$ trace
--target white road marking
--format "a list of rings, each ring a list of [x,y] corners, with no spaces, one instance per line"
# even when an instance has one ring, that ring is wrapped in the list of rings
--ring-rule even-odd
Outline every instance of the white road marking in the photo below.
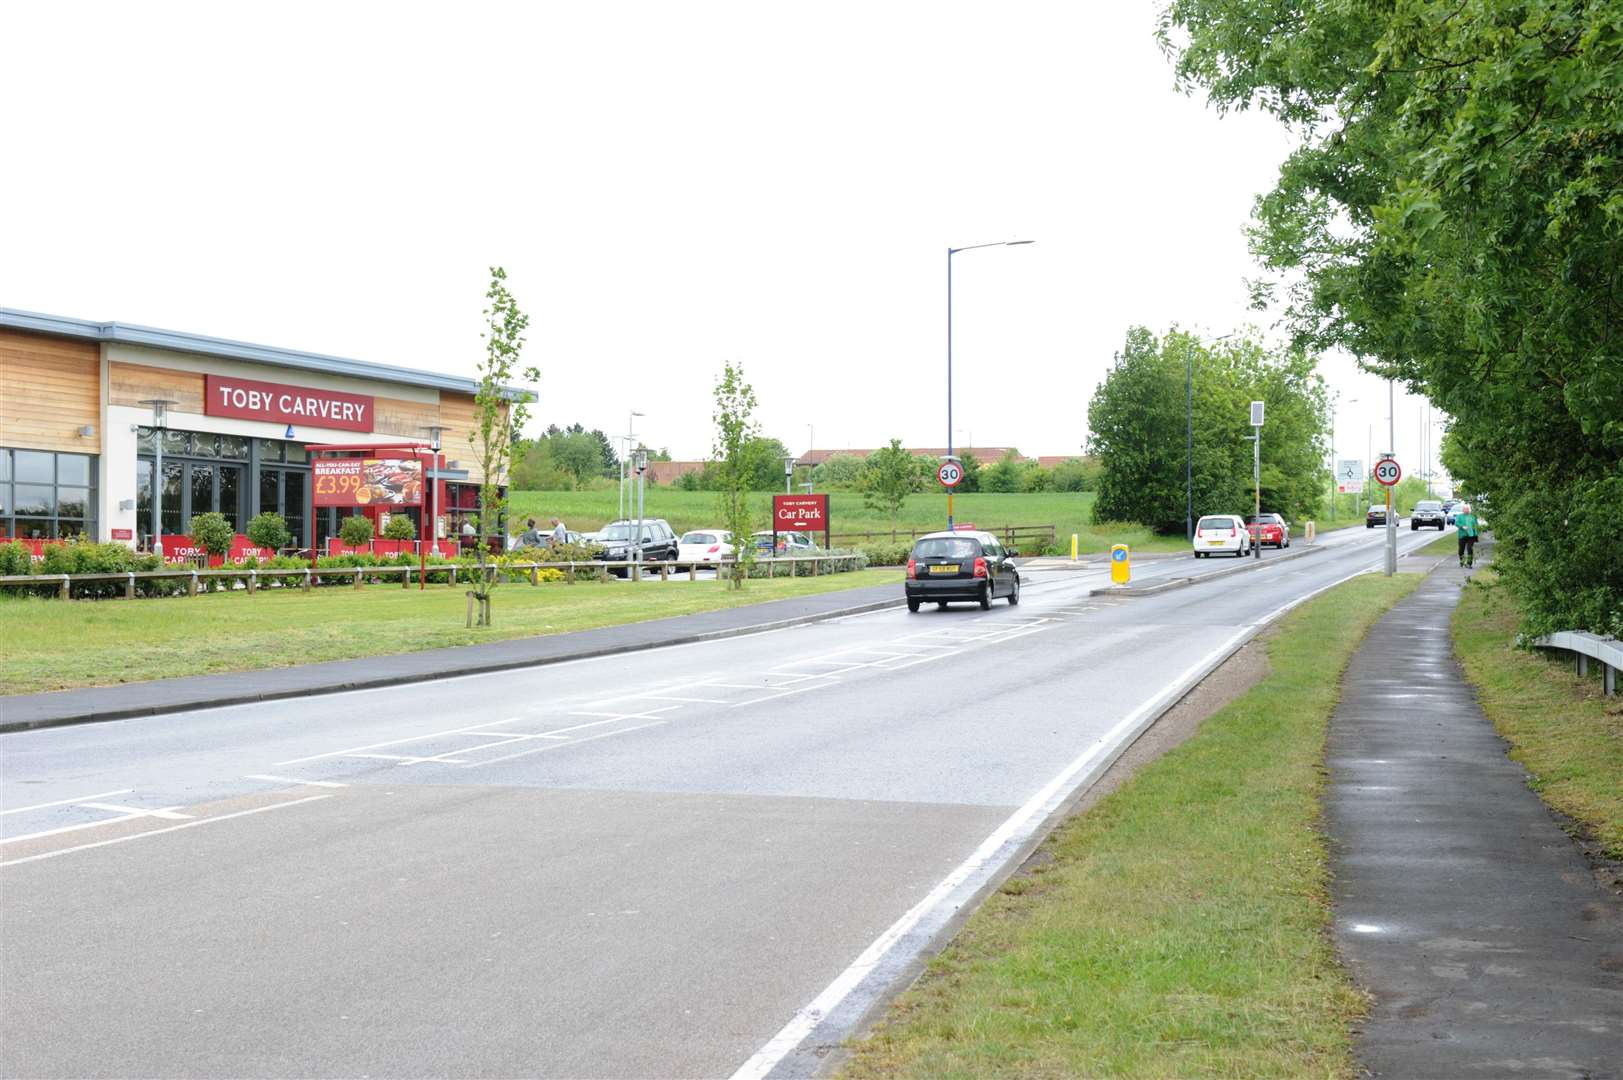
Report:
[[[535,754],[571,748],[579,744],[647,729],[669,723],[665,720],[655,720],[650,723],[601,733],[547,746],[538,747],[508,755],[478,762],[464,763],[464,767],[474,767],[485,766]]]
[[[0,862],[0,868],[48,859],[71,853],[88,850],[217,822],[327,799],[334,797],[326,794],[309,796],[299,799],[206,818],[197,819],[158,829],[145,831],[124,836]]]
[[[466,725],[460,728],[368,744],[346,750],[317,754],[273,763],[273,767],[281,767],[330,757],[353,756],[370,756],[356,753],[359,751],[365,751],[412,742],[465,733],[496,725],[515,722],[520,718],[515,717],[497,721],[488,721],[474,725]]]
[[[189,818],[193,815],[178,813],[178,807],[168,807],[151,809],[99,802],[86,802],[75,805],[96,809],[100,809],[133,816],[150,816],[172,820],[183,820]]]
[[[0,810],[0,815],[19,813],[58,806],[80,804],[86,801],[131,793],[135,789],[120,789],[113,791],[98,793],[78,798],[67,799],[4,810]]]
[[[291,778],[264,774],[248,774],[243,778],[283,783],[331,788],[343,788],[349,785],[338,782]]]

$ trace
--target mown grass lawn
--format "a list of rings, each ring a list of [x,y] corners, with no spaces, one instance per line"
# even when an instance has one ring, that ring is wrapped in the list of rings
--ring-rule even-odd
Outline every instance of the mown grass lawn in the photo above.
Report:
[[[1377,617],[1418,584],[1418,575],[1365,576],[1340,586],[1289,615],[1266,645],[1271,672],[1261,683],[1208,719],[1196,737],[1144,768],[1121,789],[1055,831],[1029,873],[1013,878],[977,912],[916,986],[894,1002],[883,1025],[857,1047],[843,1074],[854,1078],[1144,1076],[1342,1077],[1353,1074],[1349,1031],[1364,1002],[1336,961],[1328,936],[1327,855],[1318,827],[1327,724],[1347,661]]]
[[[984,527],[1055,525],[1061,545],[1068,547],[1070,534],[1077,533],[1082,551],[1104,551],[1115,543],[1126,543],[1141,551],[1179,551],[1186,545],[1183,536],[1162,537],[1136,524],[1095,525],[1090,519],[1095,493],[964,494],[954,497],[954,516],[958,522],[969,522]],[[911,530],[926,531],[946,528],[946,498],[938,493],[909,496],[893,524],[889,517],[865,506],[860,493],[834,492],[831,497],[832,528],[837,544],[840,533],[888,532],[894,527],[903,541]],[[582,491],[516,491],[511,499],[517,521],[531,515],[544,522],[557,515],[570,527],[586,532],[616,518],[618,492],[612,488]],[[716,493],[666,488],[648,488],[645,497],[645,516],[666,519],[677,532],[717,526]],[[763,492],[751,496],[751,505],[760,529],[769,526],[770,495]]]
[[[738,593],[713,580],[634,584],[618,581],[503,585],[493,600],[495,626],[485,629],[465,629],[465,589],[431,585],[423,591],[384,585],[321,588],[308,594],[296,589],[262,590],[252,598],[243,591],[158,599],[79,601],[12,597],[0,598],[0,692],[13,694],[139,681],[154,678],[258,669],[552,634],[738,606],[815,593],[902,581],[898,570],[870,570],[815,577],[752,580]]]
[[[1512,746],[1511,757],[1525,765],[1531,775],[1531,785],[1547,803],[1585,828],[1609,857],[1623,859],[1623,697],[1604,698],[1596,664],[1592,664],[1590,678],[1580,680],[1571,659],[1561,654],[1515,647],[1520,611],[1491,568],[1479,571],[1465,591],[1452,619],[1455,650],[1486,714]]]

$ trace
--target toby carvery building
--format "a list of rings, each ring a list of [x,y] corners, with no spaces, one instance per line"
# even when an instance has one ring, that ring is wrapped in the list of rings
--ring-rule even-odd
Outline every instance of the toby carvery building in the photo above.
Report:
[[[340,513],[407,514],[422,535],[424,505],[432,508],[435,537],[454,547],[484,479],[468,442],[476,423],[476,382],[471,378],[115,322],[100,322],[0,308],[0,539],[20,539],[35,546],[71,537],[120,542],[145,550],[152,547],[155,491],[166,554],[189,551],[190,519],[201,512],[220,512],[239,532],[261,510],[282,514],[298,548],[324,551],[337,532]],[[347,509],[314,506],[310,446],[329,447],[323,454],[366,456],[374,446],[428,445],[437,436],[442,452],[431,456],[432,491],[422,505]]]

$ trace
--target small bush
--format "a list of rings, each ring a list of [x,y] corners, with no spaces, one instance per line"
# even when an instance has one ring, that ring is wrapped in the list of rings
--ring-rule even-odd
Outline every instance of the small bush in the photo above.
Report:
[[[194,515],[191,521],[190,537],[196,544],[211,556],[224,554],[229,550],[235,535],[235,530],[222,514],[215,512],[208,512]]]
[[[383,532],[383,537],[390,540],[403,541],[416,539],[418,534],[417,526],[410,518],[402,514],[391,514],[385,526]]]
[[[274,551],[290,545],[292,538],[283,516],[271,511],[265,511],[252,518],[246,527],[245,534],[256,546]]]
[[[340,524],[339,535],[343,543],[355,547],[365,546],[374,538],[374,525],[370,519],[360,514],[354,514],[344,519]]]
[[[31,549],[17,540],[0,545],[0,575],[25,575],[33,572]]]
[[[912,546],[910,541],[902,542],[880,542],[861,544],[858,550],[867,557],[868,565],[877,566],[898,566],[905,565],[910,555]]]

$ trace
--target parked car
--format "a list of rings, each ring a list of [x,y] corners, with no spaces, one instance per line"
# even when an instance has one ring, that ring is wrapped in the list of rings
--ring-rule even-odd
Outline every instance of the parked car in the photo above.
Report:
[[[935,602],[942,610],[953,600],[978,601],[983,609],[989,609],[994,598],[1005,597],[1011,606],[1019,604],[1020,576],[1012,558],[993,534],[986,532],[955,532],[931,533],[915,541],[908,560],[904,588],[909,612],[918,612],[924,602]]]
[[[679,548],[678,538],[664,519],[644,519],[642,523],[641,542],[637,543],[637,521],[617,521],[609,524],[599,531],[597,543],[604,545],[594,556],[595,560],[614,562],[631,560],[640,545],[642,563],[651,563],[664,561],[673,562],[677,560]],[[612,572],[624,577],[629,571],[622,569]]]
[[[1434,500],[1422,500],[1417,503],[1411,513],[1411,531],[1416,531],[1421,527],[1434,527],[1440,531],[1444,531],[1447,515],[1442,502]]]
[[[1207,515],[1197,520],[1193,542],[1195,558],[1207,557],[1215,553],[1231,553],[1241,557],[1250,553],[1252,548],[1251,535],[1240,515]]]
[[[735,552],[731,532],[721,529],[688,531],[679,538],[677,561],[679,567],[714,565],[724,558],[730,558]]]
[[[1258,516],[1247,516],[1248,533],[1252,541],[1267,546],[1271,545],[1277,548],[1288,548],[1290,544],[1290,527],[1280,514],[1265,513]]]
[[[780,555],[794,555],[807,554],[817,550],[817,546],[810,536],[804,533],[792,532],[778,532],[776,536],[777,544],[776,553]],[[772,531],[760,531],[752,534],[752,540],[758,553],[764,555],[772,553],[774,538]]]
[[[1372,504],[1369,508],[1366,515],[1366,528],[1373,528],[1377,525],[1385,526],[1386,522],[1386,509],[1384,503],[1379,504]]]

